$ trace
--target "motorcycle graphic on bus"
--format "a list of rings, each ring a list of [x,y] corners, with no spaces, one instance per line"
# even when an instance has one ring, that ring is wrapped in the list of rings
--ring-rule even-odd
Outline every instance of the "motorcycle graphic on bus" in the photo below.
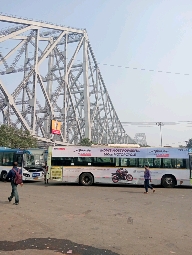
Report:
[[[128,174],[128,170],[122,168],[118,168],[120,169],[117,169],[116,173],[112,173],[112,179],[113,183],[117,183],[121,180],[131,181],[133,180],[133,176],[130,174]]]

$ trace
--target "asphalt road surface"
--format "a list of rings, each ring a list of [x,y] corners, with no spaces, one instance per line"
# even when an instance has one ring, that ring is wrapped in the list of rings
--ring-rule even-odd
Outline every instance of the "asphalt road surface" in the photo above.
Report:
[[[11,188],[10,183],[6,183],[0,182],[0,255],[21,255],[25,254],[30,255],[68,254],[77,255],[162,255],[170,254],[187,255],[192,255],[192,188],[180,188],[168,189],[157,187],[155,193],[144,194],[144,187],[108,186],[102,186],[102,185],[87,187],[76,185],[70,185],[55,183],[46,185],[42,182],[37,182],[25,183],[23,187],[18,187],[20,198],[20,204],[16,206],[8,202],[7,198],[10,194]]]

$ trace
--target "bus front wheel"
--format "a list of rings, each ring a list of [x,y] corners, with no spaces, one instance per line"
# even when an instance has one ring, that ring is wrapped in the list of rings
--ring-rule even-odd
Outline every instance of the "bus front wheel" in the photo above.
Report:
[[[90,173],[82,173],[79,178],[79,181],[81,185],[85,186],[89,186],[93,184],[94,180],[93,175]]]
[[[166,188],[171,188],[175,187],[176,183],[176,180],[174,176],[172,175],[164,175],[162,178],[162,186]]]

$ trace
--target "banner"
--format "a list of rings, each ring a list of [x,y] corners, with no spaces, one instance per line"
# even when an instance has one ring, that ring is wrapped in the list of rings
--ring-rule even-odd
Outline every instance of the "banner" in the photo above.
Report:
[[[106,157],[110,158],[108,157],[114,158],[112,157],[123,158],[184,158],[188,158],[188,149],[182,148],[150,148],[152,147],[144,148],[122,148],[96,147],[74,146],[67,146],[63,147],[57,146],[59,147],[53,147],[52,150],[52,157]]]
[[[56,120],[52,120],[51,123],[51,131],[50,129],[51,133],[51,134],[55,134],[60,135],[61,133],[61,122],[59,122]]]

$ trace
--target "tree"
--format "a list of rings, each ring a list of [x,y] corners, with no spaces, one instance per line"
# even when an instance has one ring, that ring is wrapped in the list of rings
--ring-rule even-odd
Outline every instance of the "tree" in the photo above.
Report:
[[[5,125],[1,125],[0,128],[0,145],[1,147],[18,148],[22,148],[24,149],[37,147],[37,139],[30,135],[29,131],[18,129],[14,127]]]
[[[145,145],[139,144],[141,148],[142,147],[150,147],[150,145]]]
[[[83,140],[82,138],[79,144],[79,145],[84,146],[91,146],[93,144],[91,140],[88,138],[83,138]]]
[[[188,148],[192,148],[192,139],[188,139],[190,140],[188,141],[186,147]]]

